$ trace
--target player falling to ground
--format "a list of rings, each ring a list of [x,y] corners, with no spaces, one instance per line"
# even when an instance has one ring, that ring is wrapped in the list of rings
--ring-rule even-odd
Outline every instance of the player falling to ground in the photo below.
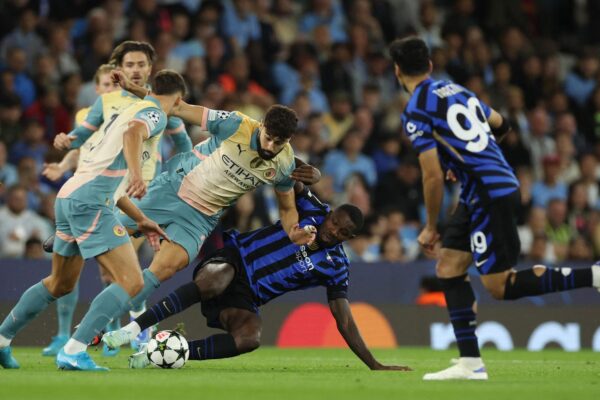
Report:
[[[102,125],[102,135],[90,150],[73,177],[68,180],[58,193],[55,205],[56,217],[56,233],[51,275],[27,290],[0,326],[0,364],[5,368],[18,368],[18,364],[11,354],[10,342],[23,327],[57,298],[70,292],[78,280],[85,259],[94,257],[111,275],[114,282],[95,298],[78,328],[58,354],[56,362],[59,368],[74,370],[107,370],[96,365],[86,352],[87,344],[108,322],[129,308],[128,302],[140,291],[143,281],[137,256],[125,229],[114,213],[115,196],[119,207],[137,223],[138,227],[149,239],[156,251],[159,247],[159,235],[166,236],[156,223],[147,218],[131,201],[128,196],[139,198],[144,196],[147,189],[142,177],[141,165],[143,142],[162,132],[167,124],[167,116],[185,94],[185,84],[180,74],[170,71],[161,71],[156,75],[153,93],[141,101],[133,103],[107,124]],[[123,196],[116,196],[117,189],[125,176],[128,180],[127,189]]]
[[[584,269],[558,268],[553,269],[538,265],[531,269],[519,271],[514,270],[520,251],[520,242],[517,232],[516,215],[520,202],[518,181],[496,142],[496,138],[503,136],[510,128],[507,120],[476,97],[473,93],[461,86],[448,81],[436,81],[430,78],[432,66],[426,44],[419,38],[407,38],[391,43],[390,50],[398,80],[411,96],[402,117],[404,130],[418,153],[423,176],[423,186],[427,216],[426,225],[417,239],[427,254],[433,255],[435,246],[440,237],[436,227],[442,202],[444,177],[443,169],[460,181],[462,186],[459,204],[453,214],[444,233],[436,271],[442,285],[460,354],[458,363],[442,371],[425,375],[424,380],[469,379],[488,379],[487,372],[480,356],[476,334],[476,318],[475,297],[466,272],[473,261],[485,288],[497,299],[509,300],[584,287],[600,287],[600,267],[595,265]]]
[[[78,159],[85,157],[96,144],[102,124],[108,123],[130,104],[141,100],[147,92],[148,82],[156,56],[154,48],[149,43],[133,41],[125,41],[115,48],[110,57],[111,63],[114,67],[109,72],[106,66],[101,76],[102,80],[97,86],[103,88],[111,86],[110,94],[101,94],[92,107],[80,110],[76,116],[77,127],[67,135],[63,133],[56,136],[55,143],[59,149],[71,149],[60,163],[54,163],[46,166],[44,174],[54,180],[60,179],[66,171],[73,170],[78,164]],[[72,317],[78,300],[78,285],[70,294],[62,297],[57,301],[59,333],[43,351],[43,355],[56,355],[70,335]],[[159,145],[163,132],[144,142],[142,169],[142,177],[147,185],[161,170],[161,158]],[[192,150],[192,144],[181,118],[169,116],[164,133],[174,141],[176,154]],[[139,97],[125,90],[113,91],[112,87],[117,84],[111,80],[110,73],[116,68],[127,78],[143,89]],[[132,348],[137,348],[141,342],[147,342],[151,332],[145,330],[132,344]],[[143,303],[130,312],[132,319],[141,314],[145,309]],[[106,286],[112,283],[109,275],[101,273],[101,277]],[[136,251],[143,241],[142,237],[132,239]],[[118,329],[121,319],[116,319],[109,324],[111,329]],[[103,355],[113,355],[117,353],[104,348]]]
[[[376,360],[366,346],[354,321],[347,298],[349,261],[342,247],[342,242],[351,238],[363,226],[363,216],[359,209],[346,203],[332,212],[328,205],[322,203],[299,181],[295,185],[297,207],[301,226],[309,225],[317,227],[317,237],[312,245],[297,245],[292,242],[279,222],[273,225],[246,233],[226,232],[223,236],[225,247],[204,258],[194,270],[193,281],[178,288],[121,330],[107,333],[102,340],[111,347],[117,347],[127,343],[140,331],[182,311],[192,305],[200,302],[209,327],[224,329],[227,333],[214,335],[204,339],[189,342],[191,360],[200,360],[232,357],[255,350],[260,344],[262,321],[258,314],[258,307],[285,293],[317,286],[325,286],[328,300],[339,331],[351,349],[371,370],[411,370],[405,367],[383,365]],[[149,361],[143,350],[130,358],[130,366],[137,368],[145,367]]]
[[[156,178],[149,187],[148,195],[141,201],[136,203],[141,210],[163,227],[172,240],[161,242],[161,251],[156,253],[148,269],[143,270],[144,288],[132,301],[134,307],[143,301],[164,281],[189,264],[197,256],[204,241],[213,230],[223,212],[242,195],[266,183],[274,186],[283,228],[292,241],[297,244],[306,244],[314,240],[314,232],[299,227],[293,189],[294,179],[305,172],[296,170],[293,151],[288,141],[296,131],[298,119],[295,112],[289,108],[281,105],[274,105],[267,110],[263,122],[256,121],[236,111],[232,112],[213,110],[200,106],[190,105],[182,101],[174,110],[174,114],[208,131],[213,136],[196,146],[192,152],[177,155],[168,162],[168,170]],[[134,220],[124,215],[121,222],[131,230],[135,230]]]

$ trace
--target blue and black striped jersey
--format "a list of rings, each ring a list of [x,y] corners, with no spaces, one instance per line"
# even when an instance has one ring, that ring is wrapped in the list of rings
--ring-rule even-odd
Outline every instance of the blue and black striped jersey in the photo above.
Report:
[[[440,161],[444,170],[451,169],[462,184],[461,200],[469,205],[479,202],[485,202],[508,195],[518,189],[519,184],[512,169],[506,161],[492,133],[487,120],[491,113],[490,107],[476,97],[472,92],[457,84],[447,81],[426,79],[417,86],[402,116],[403,127],[414,147],[420,154],[437,146]]]
[[[291,242],[279,221],[276,224],[246,233],[231,231],[224,233],[225,245],[234,247],[238,250],[247,272],[250,285],[260,306],[287,292],[318,286],[326,286],[328,300],[347,297],[349,262],[341,244],[329,247],[325,247],[316,243],[310,246],[298,246]],[[295,197],[301,226],[309,225],[320,226],[330,210],[329,206],[320,202],[308,189]]]

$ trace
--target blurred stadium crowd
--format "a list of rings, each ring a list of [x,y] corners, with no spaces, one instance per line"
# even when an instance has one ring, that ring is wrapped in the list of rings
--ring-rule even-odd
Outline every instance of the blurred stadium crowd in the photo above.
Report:
[[[95,101],[93,76],[98,66],[107,62],[112,49],[125,39],[152,42],[158,54],[153,71],[168,67],[184,74],[189,90],[187,101],[215,109],[238,110],[259,120],[269,104],[282,103],[295,108],[301,125],[292,142],[298,157],[320,168],[324,177],[313,189],[323,201],[333,204],[352,202],[368,216],[364,232],[347,245],[352,260],[402,262],[422,257],[416,240],[424,215],[420,173],[417,159],[401,129],[400,116],[407,99],[397,84],[385,47],[392,39],[415,33],[429,44],[434,64],[433,78],[456,80],[509,118],[514,129],[501,144],[521,183],[522,207],[519,220],[523,259],[548,263],[569,259],[589,260],[600,255],[600,85],[600,60],[597,46],[600,36],[600,3],[592,0],[299,0],[6,0],[0,3],[0,257],[44,258],[40,242],[53,232],[54,197],[62,182],[51,182],[41,175],[44,162],[58,161],[64,155],[51,148],[54,135],[72,129],[75,112]],[[275,200],[270,189],[262,189],[241,198],[223,219],[223,228],[253,229],[277,219]],[[459,188],[448,182],[445,209],[451,212]],[[194,145],[206,136],[195,127],[188,127]],[[173,146],[166,140],[161,149],[166,160]]]

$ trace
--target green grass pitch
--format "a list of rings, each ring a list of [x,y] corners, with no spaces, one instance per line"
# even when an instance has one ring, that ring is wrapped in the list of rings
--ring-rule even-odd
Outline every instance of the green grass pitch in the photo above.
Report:
[[[425,382],[421,380],[423,374],[446,367],[456,351],[434,351],[423,348],[400,348],[396,350],[374,350],[376,356],[382,363],[410,365],[414,372],[369,371],[348,349],[290,349],[262,348],[253,353],[231,359],[189,363],[181,370],[164,370],[153,368],[142,370],[127,370],[127,356],[130,350],[124,349],[116,358],[103,358],[100,352],[91,351],[93,358],[100,364],[112,368],[108,373],[90,373],[57,371],[52,358],[40,357],[40,349],[16,347],[13,352],[21,364],[21,370],[0,370],[0,399],[61,399],[161,399],[168,400],[215,399],[306,400],[313,399],[342,400],[363,399],[466,399],[536,400],[567,399],[571,400],[600,399],[600,353],[589,352],[569,353],[556,350],[532,353],[524,351],[502,352],[484,349],[484,355],[490,376],[490,382]]]

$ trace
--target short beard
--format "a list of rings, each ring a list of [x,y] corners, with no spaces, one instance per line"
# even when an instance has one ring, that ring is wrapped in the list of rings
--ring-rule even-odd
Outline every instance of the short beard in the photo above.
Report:
[[[265,150],[261,147],[260,134],[259,132],[257,143],[257,151],[261,159],[266,160],[270,160],[274,158],[277,154]]]

